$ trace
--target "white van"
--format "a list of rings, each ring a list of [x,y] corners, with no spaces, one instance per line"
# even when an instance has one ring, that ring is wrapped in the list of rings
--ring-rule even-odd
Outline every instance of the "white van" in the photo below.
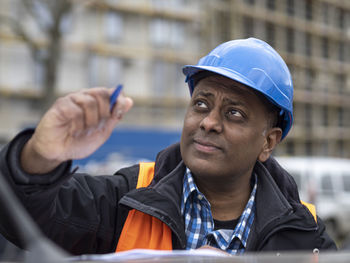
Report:
[[[311,157],[277,157],[278,162],[293,176],[298,186],[301,200],[312,203],[316,206],[317,213],[323,220],[326,223],[327,231],[334,239],[340,239],[345,237],[350,234],[350,160],[346,159]]]

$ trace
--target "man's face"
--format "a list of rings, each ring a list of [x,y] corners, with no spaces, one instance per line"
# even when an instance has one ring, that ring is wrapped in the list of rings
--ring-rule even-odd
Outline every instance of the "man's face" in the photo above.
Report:
[[[181,141],[181,153],[185,164],[196,176],[201,178],[210,177],[223,178],[225,177],[230,178],[238,176],[250,176],[255,163],[266,144],[266,133],[268,126],[267,114],[264,106],[256,94],[242,84],[221,76],[210,76],[200,81],[195,88],[185,117]]]

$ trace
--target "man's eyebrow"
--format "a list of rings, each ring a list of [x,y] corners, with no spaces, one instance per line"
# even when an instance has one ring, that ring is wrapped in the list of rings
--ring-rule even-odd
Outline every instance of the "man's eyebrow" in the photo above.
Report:
[[[247,104],[245,102],[240,100],[228,98],[229,97],[225,97],[223,100],[224,103],[227,104],[238,106],[245,106],[246,108]],[[195,94],[195,96],[200,96],[207,97],[214,97],[214,94],[212,92],[203,90]]]
[[[194,95],[197,96],[201,96],[208,97],[212,97],[215,95],[211,92],[207,91],[200,91],[196,94]]]
[[[223,99],[224,103],[226,104],[238,106],[244,106],[246,107],[247,105],[248,104],[241,100],[233,100],[229,98],[228,99],[227,97]]]

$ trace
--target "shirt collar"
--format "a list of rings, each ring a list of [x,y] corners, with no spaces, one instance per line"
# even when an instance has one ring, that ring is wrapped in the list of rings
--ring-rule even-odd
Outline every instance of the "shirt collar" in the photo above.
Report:
[[[254,172],[251,180],[252,189],[251,193],[245,208],[239,219],[239,220],[234,230],[228,230],[229,235],[226,234],[224,235],[225,230],[221,230],[213,231],[213,235],[217,238],[217,234],[219,234],[226,244],[232,243],[233,239],[237,238],[241,242],[244,247],[246,247],[246,245],[251,226],[255,216],[255,200],[257,185],[257,176]],[[191,171],[187,167],[186,170],[183,185],[183,196],[181,206],[181,211],[184,216],[185,205],[189,198],[191,194],[197,195],[198,199],[204,199],[210,208],[210,203],[206,199],[204,195],[200,192],[197,186],[194,181]]]
[[[248,238],[248,236],[252,222],[255,216],[255,199],[257,187],[257,176],[255,172],[252,176],[252,183],[253,187],[249,198],[245,208],[242,213],[236,226],[233,232],[233,237],[237,237],[242,243],[244,247],[246,247],[246,243]]]
[[[199,191],[195,183],[192,175],[189,169],[187,167],[186,169],[183,185],[183,196],[182,200],[183,200],[182,204],[185,204],[187,201],[191,193],[194,192],[199,193]],[[181,207],[181,210],[183,214],[183,207]]]

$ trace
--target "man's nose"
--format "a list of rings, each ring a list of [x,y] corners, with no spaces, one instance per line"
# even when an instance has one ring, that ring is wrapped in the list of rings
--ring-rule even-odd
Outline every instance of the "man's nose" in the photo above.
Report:
[[[222,132],[223,128],[222,116],[221,115],[219,110],[217,109],[213,109],[204,117],[200,123],[200,128],[206,131],[207,132],[214,132],[218,133]]]

